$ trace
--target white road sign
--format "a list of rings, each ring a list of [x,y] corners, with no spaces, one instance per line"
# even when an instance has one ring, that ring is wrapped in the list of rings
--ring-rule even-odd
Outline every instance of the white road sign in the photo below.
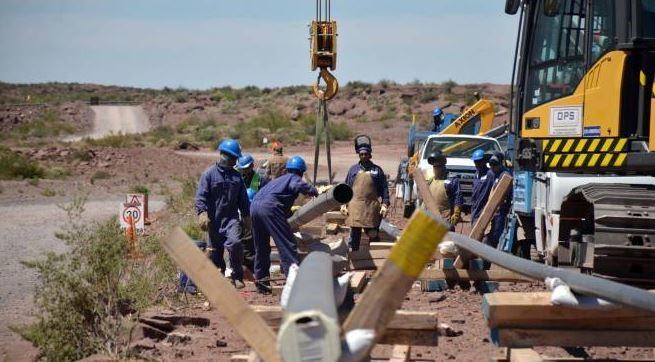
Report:
[[[138,230],[144,230],[144,215],[143,204],[121,203],[120,207],[119,216],[121,228],[124,229],[129,226],[129,216],[133,217],[135,228]]]

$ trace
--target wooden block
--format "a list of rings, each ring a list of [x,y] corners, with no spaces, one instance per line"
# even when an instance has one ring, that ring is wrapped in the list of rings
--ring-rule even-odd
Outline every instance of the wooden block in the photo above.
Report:
[[[390,250],[393,246],[396,243],[394,242],[373,242],[369,244],[369,250]]]
[[[477,283],[476,282],[475,289],[482,294],[492,293],[495,292],[498,288],[499,284],[498,282],[490,281],[482,281]]]
[[[353,251],[349,252],[349,258],[353,260],[359,260],[382,259],[386,259],[389,255],[391,249],[385,250],[361,250]]]
[[[354,272],[354,273],[350,281],[350,285],[353,289],[355,293],[361,293],[364,288],[366,284],[368,279],[367,277],[367,273],[363,271],[357,271],[359,272]]]
[[[655,347],[655,331],[633,330],[595,330],[591,331],[587,329],[543,329],[495,328],[491,330],[491,340],[495,345],[513,348],[527,348],[535,346],[583,347],[595,346],[616,347]]]
[[[448,289],[448,283],[444,280],[434,279],[432,280],[421,280],[420,284],[422,293],[423,292],[433,292],[444,291]]]
[[[379,336],[384,335],[388,324],[393,318],[396,311],[401,305],[406,294],[436,249],[436,245],[441,241],[449,229],[448,225],[419,209],[409,220],[406,228],[392,249],[389,257],[377,271],[372,280],[374,287],[366,288],[355,307],[343,324],[343,331],[347,332],[357,329],[371,329],[375,331],[375,340],[379,342]],[[425,238],[428,234],[431,238]]]
[[[510,349],[510,362],[542,362],[543,360],[539,353],[532,349],[526,348],[520,348],[516,349]]]
[[[325,222],[328,223],[334,223],[340,225],[345,225],[346,216],[345,216],[338,211],[332,211],[324,214],[325,216]]]
[[[396,344],[398,345],[394,345],[391,353],[391,357],[388,362],[404,362],[409,361],[410,355],[410,346],[408,345],[404,345]]]
[[[348,269],[351,270],[375,270],[381,267],[385,263],[385,259],[364,259],[362,260],[349,260],[349,264]]]
[[[325,233],[328,235],[336,235],[339,231],[339,225],[335,223],[327,223],[325,227]]]
[[[514,272],[502,269],[484,270],[441,269],[425,269],[418,278],[421,280],[443,280],[480,281],[514,282],[534,282],[534,280],[520,275]]]
[[[239,354],[235,355],[232,355],[230,359],[231,362],[248,362],[249,358],[249,355],[243,354]]]
[[[493,189],[489,198],[480,216],[476,221],[469,235],[471,239],[478,240],[482,240],[486,227],[490,223],[494,213],[504,200],[506,195],[510,188],[512,183],[512,177],[505,173],[498,182],[497,186]],[[455,267],[461,269],[468,265],[468,261],[474,256],[470,253],[460,248],[460,253],[455,262]]]
[[[502,292],[486,294],[483,299],[482,311],[490,328],[505,328],[524,329],[537,328],[602,330],[655,331],[655,315],[635,309],[620,307],[609,309],[580,309],[553,305],[550,301],[551,292],[523,293]]]
[[[168,254],[195,283],[215,308],[221,313],[248,344],[266,361],[281,361],[276,346],[276,337],[273,331],[258,314],[254,312],[227,280],[221,276],[220,272],[195,244],[181,228],[177,227],[169,236],[160,241]]]

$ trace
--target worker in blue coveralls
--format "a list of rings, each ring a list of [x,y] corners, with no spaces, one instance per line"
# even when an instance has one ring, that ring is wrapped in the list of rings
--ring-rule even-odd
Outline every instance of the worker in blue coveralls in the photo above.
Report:
[[[482,149],[475,150],[470,158],[475,162],[476,172],[473,180],[471,202],[471,225],[474,225],[477,220],[480,216],[488,200],[492,188],[494,184],[494,174],[487,166],[487,160],[491,155],[485,153]]]
[[[439,132],[442,130],[445,117],[445,114],[441,108],[437,106],[435,108],[432,113],[433,121],[433,127],[431,131],[434,132]]]
[[[291,207],[299,194],[314,196],[318,195],[317,189],[304,181],[302,177],[306,169],[305,161],[299,156],[293,156],[286,163],[286,174],[276,178],[271,181],[255,195],[251,208],[255,249],[255,284],[258,292],[262,294],[270,294],[272,290],[270,286],[270,258],[271,250],[268,238],[272,237],[280,254],[282,272],[287,276],[290,265],[299,263],[296,241],[287,219],[292,215]]]
[[[500,238],[504,229],[506,220],[511,207],[512,190],[510,189],[506,196],[505,200],[501,204],[494,214],[492,219],[490,232],[484,237],[483,242],[488,245],[493,247],[497,247]],[[511,177],[511,172],[504,166],[504,157],[502,153],[498,152],[492,155],[489,160],[489,164],[493,175],[494,183],[493,187],[495,188],[499,180],[505,174],[509,174]]]
[[[345,224],[351,228],[349,245],[352,251],[359,250],[362,228],[366,233],[371,241],[379,240],[378,231],[381,219],[386,217],[390,203],[387,180],[383,170],[371,161],[372,153],[372,148],[370,144],[370,138],[366,136],[357,136],[355,143],[355,150],[359,157],[359,162],[351,167],[348,172],[344,182],[353,189],[353,196],[350,202],[341,206],[341,213],[347,217]],[[366,143],[357,143],[358,139],[366,140]]]
[[[225,262],[223,258],[224,249],[227,249],[232,270],[231,280],[233,285],[238,289],[244,288],[242,263],[243,259],[243,247],[240,241],[242,230],[241,223],[244,229],[249,229],[251,224],[249,202],[245,185],[241,176],[234,168],[237,160],[241,155],[241,149],[239,143],[232,139],[226,139],[220,143],[218,149],[220,157],[218,162],[205,170],[200,179],[196,196],[195,205],[200,228],[209,233],[209,243],[210,257],[214,264],[224,273],[226,268]]]
[[[243,224],[242,226],[241,242],[243,246],[243,265],[248,271],[254,275],[254,267],[255,253],[254,242],[252,232],[252,227],[245,228]],[[247,188],[247,195],[250,203],[252,203],[257,192],[252,188]]]
[[[247,188],[252,189],[256,193],[262,188],[269,182],[269,178],[262,174],[255,172],[254,167],[255,160],[253,156],[249,154],[245,154],[239,158],[237,165],[237,169],[241,174],[245,183]]]
[[[451,224],[451,231],[454,231],[457,224],[462,221],[461,215],[463,202],[463,198],[458,177],[453,177],[449,176],[446,166],[447,162],[446,156],[439,150],[435,150],[429,154],[427,159],[429,164],[433,166],[434,176],[427,179],[429,190],[439,209],[440,216]]]

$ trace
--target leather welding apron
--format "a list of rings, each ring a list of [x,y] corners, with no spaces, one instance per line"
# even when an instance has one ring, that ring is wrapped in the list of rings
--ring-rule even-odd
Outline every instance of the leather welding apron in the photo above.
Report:
[[[348,216],[346,220],[346,225],[351,227],[372,228],[378,228],[380,221],[380,214],[381,204],[378,198],[377,191],[370,172],[366,172],[360,171],[357,175],[353,183],[353,197],[348,205]]]
[[[445,180],[436,179],[433,177],[428,180],[429,188],[430,193],[436,202],[440,213],[441,217],[447,220],[449,220],[452,214],[452,210],[446,190],[445,185]]]
[[[287,157],[278,155],[274,155],[269,158],[267,167],[269,172],[270,178],[271,180],[276,178],[284,174],[284,171],[286,167]]]

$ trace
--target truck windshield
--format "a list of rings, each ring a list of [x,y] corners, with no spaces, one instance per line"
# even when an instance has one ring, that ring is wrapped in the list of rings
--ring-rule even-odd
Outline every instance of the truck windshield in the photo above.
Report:
[[[436,137],[428,140],[423,157],[425,160],[429,154],[437,150],[438,150],[448,157],[470,158],[473,152],[479,149],[481,149],[486,152],[496,152],[501,151],[496,142],[488,139],[484,139],[449,137]]]
[[[641,5],[642,9],[641,14],[641,34],[642,38],[655,39],[655,0],[641,0]]]

